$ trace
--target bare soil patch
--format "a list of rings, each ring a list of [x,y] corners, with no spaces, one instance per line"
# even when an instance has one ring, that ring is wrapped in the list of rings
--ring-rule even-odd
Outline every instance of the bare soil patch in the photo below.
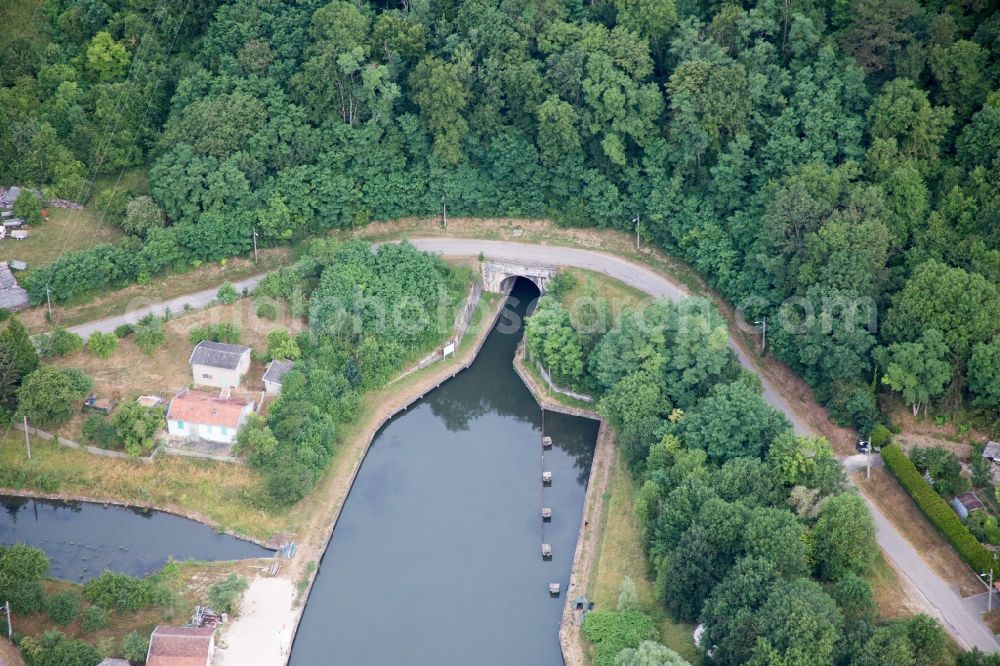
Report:
[[[18,650],[5,638],[0,638],[0,666],[25,666]]]

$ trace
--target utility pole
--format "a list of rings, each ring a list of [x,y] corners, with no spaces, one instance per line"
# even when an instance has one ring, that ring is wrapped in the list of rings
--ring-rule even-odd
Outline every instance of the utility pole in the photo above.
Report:
[[[446,206],[445,197],[442,197],[442,208],[443,212],[442,223],[444,229],[447,229],[447,213]]]
[[[31,451],[30,440],[28,430],[28,424],[26,415],[23,415],[23,421],[25,438],[26,446],[27,456],[30,461],[31,458]]]
[[[637,252],[640,251],[640,238],[639,234],[640,230],[640,214],[637,214],[633,221],[636,226],[636,246]]]
[[[7,621],[8,631],[8,638],[12,638],[12,626],[10,605],[8,600],[5,604]]]
[[[253,234],[254,256],[255,265],[258,260],[258,254],[257,243],[258,233],[255,227],[253,227]]]
[[[755,325],[760,326],[762,331],[761,352],[762,356],[765,352],[766,346],[766,335],[767,329],[766,320],[766,316],[763,316],[761,320],[755,321]]]
[[[979,578],[984,579],[988,577],[989,582],[988,585],[988,612],[992,611],[993,584],[993,569],[991,568],[988,574],[986,573],[981,573]]]
[[[51,289],[47,287],[46,290],[47,297],[48,311],[50,321],[52,317],[51,298]]]

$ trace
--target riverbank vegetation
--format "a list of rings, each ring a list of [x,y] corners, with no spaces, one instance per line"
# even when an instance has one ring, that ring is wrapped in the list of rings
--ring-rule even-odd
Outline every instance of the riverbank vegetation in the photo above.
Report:
[[[422,353],[429,351],[452,331],[458,306],[466,294],[469,273],[449,266],[439,258],[420,252],[407,243],[380,246],[374,254],[370,245],[363,242],[315,241],[310,256],[293,266],[268,275],[254,294],[298,303],[292,308],[308,309],[309,329],[294,340],[300,355],[292,370],[285,376],[281,394],[269,408],[266,421],[253,420],[239,432],[238,449],[265,478],[267,503],[279,507],[293,504],[309,494],[332,457],[339,427],[355,419],[364,392],[379,388]]]
[[[237,611],[228,592],[246,583],[240,575],[253,566],[249,563],[169,563],[162,571],[145,578],[137,578],[107,571],[82,585],[49,579],[50,563],[41,549],[20,545],[0,546],[0,595],[11,603],[14,632],[12,638],[29,666],[92,666],[106,656],[123,656],[139,662],[145,657],[144,643],[153,627],[160,622],[184,622],[196,604],[229,600],[228,612]],[[5,636],[7,623],[1,623]]]
[[[535,344],[554,353],[567,352],[579,361],[580,378],[597,388],[599,409],[617,432],[620,455],[638,484],[633,506],[645,554],[653,597],[676,622],[704,624],[701,649],[711,650],[714,662],[738,664],[812,660],[818,663],[863,664],[865,654],[877,655],[890,642],[905,661],[930,654],[930,664],[950,660],[950,647],[943,629],[926,616],[890,621],[878,618],[871,580],[876,574],[875,526],[861,498],[848,488],[843,470],[825,439],[796,436],[787,421],[762,399],[758,380],[741,369],[728,348],[725,324],[707,301],[688,298],[676,304],[659,300],[641,310],[626,310],[609,331],[593,342],[582,356],[584,333],[576,333],[567,310],[563,327],[537,327]],[[644,612],[632,580],[627,581],[616,604],[586,615],[582,631],[596,645],[595,664],[613,664],[619,651],[658,636],[650,611]],[[545,296],[532,316],[552,320],[546,313],[565,307],[552,296]],[[559,339],[560,345],[545,345],[549,339]]]

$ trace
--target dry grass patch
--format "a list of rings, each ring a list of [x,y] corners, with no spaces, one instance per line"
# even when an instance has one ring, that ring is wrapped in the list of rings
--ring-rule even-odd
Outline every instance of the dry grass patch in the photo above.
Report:
[[[60,209],[49,207],[49,220],[40,225],[28,228],[29,238],[19,241],[10,237],[0,240],[0,261],[20,260],[28,262],[29,269],[52,262],[64,252],[87,248],[103,243],[115,243],[124,235],[117,227],[101,220],[101,212],[85,209]]]
[[[909,496],[889,474],[885,469],[873,467],[870,480],[866,479],[863,473],[855,473],[852,479],[891,521],[920,554],[927,563],[939,576],[957,586],[962,597],[982,592],[982,584],[971,570],[960,558],[923,514]]]
[[[107,359],[97,358],[84,351],[52,361],[58,365],[82,368],[95,383],[94,393],[103,398],[110,398],[118,402],[133,399],[139,395],[160,395],[165,401],[191,384],[192,376],[188,361],[194,346],[187,337],[193,328],[213,324],[232,323],[241,329],[240,343],[252,347],[254,351],[263,354],[266,350],[266,336],[273,330],[284,328],[294,335],[306,326],[300,319],[288,316],[283,308],[277,320],[273,321],[257,317],[252,299],[247,298],[230,305],[219,305],[203,310],[180,314],[166,323],[167,341],[148,356],[136,346],[131,336],[120,341],[119,348]],[[263,387],[261,379],[266,367],[266,363],[254,361],[244,381],[244,388],[254,393],[253,398],[258,399]],[[84,414],[78,412],[71,422],[53,431],[57,435],[79,441]]]
[[[18,433],[10,432],[0,445],[0,467],[8,478],[45,479],[45,489],[57,488],[59,497],[118,502],[161,509],[203,521],[222,530],[230,530],[264,541],[287,530],[290,512],[272,513],[257,508],[262,486],[261,475],[245,465],[161,455],[149,464],[139,460],[99,457],[36,438],[32,442],[33,458],[29,461],[26,457],[23,440]],[[26,486],[12,490],[40,490],[29,480]]]

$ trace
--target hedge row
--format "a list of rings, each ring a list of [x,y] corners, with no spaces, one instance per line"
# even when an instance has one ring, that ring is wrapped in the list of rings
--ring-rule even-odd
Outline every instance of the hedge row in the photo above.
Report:
[[[952,545],[963,559],[978,573],[988,571],[996,565],[993,554],[987,549],[972,535],[952,508],[926,481],[908,457],[898,446],[893,444],[883,448],[881,452],[882,457],[891,473],[914,500],[920,509]]]

